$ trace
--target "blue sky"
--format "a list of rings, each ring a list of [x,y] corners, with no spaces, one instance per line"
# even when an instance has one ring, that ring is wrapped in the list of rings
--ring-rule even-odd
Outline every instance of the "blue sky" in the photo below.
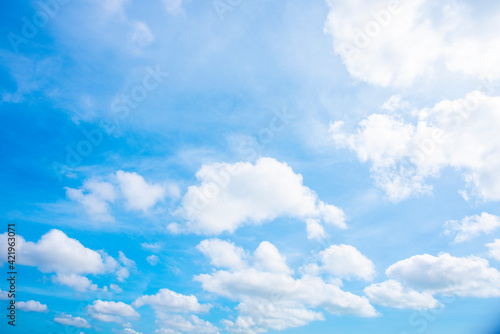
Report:
[[[499,334],[500,278],[500,145],[497,139],[500,126],[500,4],[490,1],[274,1],[103,0],[46,0],[8,3],[1,13],[0,65],[0,132],[4,162],[0,165],[3,227],[0,242],[2,261],[7,260],[7,223],[16,224],[16,328],[2,316],[1,333],[148,333],[167,334],[212,333],[466,333]],[[10,299],[5,278],[0,285],[0,302],[5,313]],[[2,264],[3,277],[7,277],[7,262]]]

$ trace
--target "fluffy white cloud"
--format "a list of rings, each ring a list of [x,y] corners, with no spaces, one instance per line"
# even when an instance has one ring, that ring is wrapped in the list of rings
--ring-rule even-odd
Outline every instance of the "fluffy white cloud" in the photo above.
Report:
[[[445,224],[445,234],[449,235],[451,234],[455,234],[454,241],[458,243],[466,241],[483,233],[485,234],[489,234],[495,230],[500,227],[500,217],[483,212],[479,215],[468,216],[464,218],[460,221],[454,220],[447,221]]]
[[[500,261],[500,239],[495,239],[493,243],[489,243],[485,245],[489,248],[489,256],[499,261]]]
[[[63,325],[70,326],[72,326],[80,328],[91,328],[91,326],[86,319],[79,317],[74,317],[70,315],[64,315],[64,314],[54,318],[54,321]]]
[[[475,90],[462,99],[441,101],[432,108],[426,108],[414,113],[415,122],[407,121],[395,115],[373,114],[361,121],[356,132],[349,135],[341,130],[343,123],[338,121],[331,125],[330,131],[336,144],[341,147],[347,147],[356,152],[360,161],[370,163],[372,176],[378,186],[385,190],[391,200],[398,201],[415,194],[429,193],[433,188],[425,183],[425,178],[437,176],[439,171],[447,166],[464,172],[467,185],[472,191],[462,193],[467,200],[471,194],[485,200],[500,200],[500,176],[497,172],[500,168],[500,141],[493,140],[500,129],[500,118],[497,111],[500,107],[500,97],[492,97]]]
[[[208,304],[200,304],[195,295],[183,295],[167,289],[160,289],[158,293],[154,295],[145,295],[136,299],[132,304],[135,308],[138,308],[145,305],[149,305],[158,311],[196,313],[208,312],[212,306]]]
[[[159,257],[155,255],[149,255],[151,256],[147,256],[146,259],[149,264],[153,266],[157,265],[159,261]]]
[[[82,205],[84,209],[91,219],[95,221],[106,222],[112,222],[114,219],[110,212],[110,208],[109,203],[114,202],[117,196],[114,186],[110,183],[106,182],[101,182],[94,180],[85,181],[81,189],[70,188],[66,187],[66,195],[72,200],[77,202]]]
[[[0,300],[7,300],[9,299],[8,294],[8,292],[6,291],[2,291],[0,288]]]
[[[391,265],[386,271],[386,275],[397,280],[407,287],[420,291],[428,292],[432,294],[439,293],[450,296],[451,295],[478,297],[500,297],[500,273],[497,269],[490,267],[487,260],[476,256],[462,257],[454,257],[446,253],[441,253],[437,257],[426,254],[414,256]]]
[[[157,316],[156,324],[161,328],[155,331],[155,333],[160,334],[169,334],[200,333],[202,334],[219,333],[219,329],[209,322],[201,319],[194,315],[187,317],[179,315],[173,315],[167,314],[160,312]]]
[[[387,280],[387,281],[370,285],[364,289],[365,293],[373,303],[389,307],[404,309],[408,308],[417,310],[435,308],[439,306],[438,301],[429,293],[425,292],[421,293],[409,288],[404,288],[398,281],[392,280]]]
[[[232,255],[239,259],[230,261],[238,264],[227,270],[219,270],[212,273],[195,276],[195,280],[201,282],[204,290],[229,299],[239,301],[238,309],[239,315],[235,321],[224,321],[228,331],[236,333],[257,333],[271,329],[280,330],[292,327],[304,325],[311,321],[324,319],[322,313],[313,309],[322,308],[332,313],[341,315],[346,314],[369,317],[377,314],[366,298],[355,295],[341,290],[338,284],[331,284],[324,282],[320,277],[304,274],[299,280],[292,277],[293,271],[288,267],[284,256],[279,253],[275,246],[268,242],[262,242],[252,256],[247,256],[245,251],[240,249]],[[209,257],[213,256],[217,260],[210,259],[212,263],[219,263],[220,267],[229,267],[226,262],[219,262],[220,255],[216,252],[204,252]]]
[[[95,300],[92,305],[86,306],[89,313],[94,319],[105,322],[114,322],[123,324],[126,322],[125,318],[129,318],[136,319],[140,317],[139,313],[131,306],[122,302]]]
[[[246,257],[245,251],[240,247],[238,247],[232,243],[218,239],[204,240],[198,244],[196,248],[210,259],[212,265],[219,267],[231,269],[239,269],[243,268],[247,266],[244,260]]]
[[[91,280],[82,275],[91,274],[95,275],[115,272],[120,279],[120,271],[124,269],[128,271],[127,267],[121,266],[115,259],[108,255],[103,251],[96,251],[85,247],[77,240],[69,237],[63,232],[57,229],[53,229],[42,236],[38,242],[25,241],[23,237],[18,235],[16,241],[18,258],[17,263],[21,265],[33,266],[38,268],[42,273],[57,273],[52,279],[55,282],[72,287],[79,291],[88,289],[93,290],[97,290],[97,285],[92,284]],[[5,233],[0,236],[0,253],[6,260],[7,240],[7,234]],[[120,254],[120,260],[124,260],[125,255]],[[53,255],[58,253],[58,257]]]
[[[391,1],[379,0],[361,0],[340,2],[329,0],[330,10],[324,29],[333,37],[334,49],[340,56],[347,69],[353,77],[374,84],[385,86],[408,86],[417,78],[425,76],[430,77],[454,71],[465,76],[492,80],[500,78],[500,60],[497,56],[500,49],[500,39],[494,32],[498,30],[500,13],[497,6],[487,11],[475,11],[462,1],[450,1],[437,5],[431,0],[395,0]],[[481,17],[471,17],[471,12]]]
[[[48,308],[46,304],[42,304],[38,301],[30,300],[25,302],[21,301],[16,303],[16,307],[21,310],[27,312],[48,312]]]
[[[335,276],[348,279],[359,278],[367,281],[372,280],[375,274],[375,268],[374,264],[353,246],[341,244],[342,245],[332,245],[327,249],[319,253],[322,261],[322,265],[321,269],[330,273]]]
[[[286,216],[306,220],[310,218],[317,218],[325,222],[345,229],[345,216],[342,210],[319,200],[317,194],[303,184],[302,175],[294,173],[288,165],[271,158],[259,158],[255,164],[240,162],[234,164],[220,163],[205,165],[196,173],[196,177],[201,181],[200,185],[190,186],[183,199],[183,204],[180,211],[188,221],[186,225],[173,224],[169,225],[170,232],[188,231],[200,234],[219,234],[226,231],[232,232],[244,224],[258,224],[269,221],[281,216]]]
[[[165,189],[159,185],[147,183],[143,177],[134,172],[125,172],[120,170],[116,172],[116,176],[120,189],[126,200],[126,205],[129,210],[140,210],[145,212],[150,209],[165,197]]]

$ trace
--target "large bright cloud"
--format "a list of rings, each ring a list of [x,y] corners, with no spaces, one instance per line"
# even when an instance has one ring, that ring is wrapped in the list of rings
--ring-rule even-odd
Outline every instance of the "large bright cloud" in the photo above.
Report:
[[[430,293],[426,292],[421,293],[412,289],[403,287],[398,281],[393,280],[389,280],[384,282],[370,285],[364,289],[365,294],[369,297],[370,301],[376,304],[401,309],[426,309],[438,307],[439,303]]]
[[[344,278],[349,279],[354,278],[358,278],[369,281],[375,276],[375,267],[373,263],[354,247],[349,245],[345,245],[333,245],[319,253],[323,264],[322,269],[340,278]]]
[[[259,158],[255,164],[240,162],[234,164],[222,163],[216,163],[202,166],[196,175],[201,183],[195,186],[190,186],[184,197],[181,211],[188,221],[185,225],[173,224],[169,225],[170,231],[175,232],[188,231],[200,234],[219,234],[226,231],[231,233],[244,224],[259,224],[283,216],[298,218],[305,221],[310,218],[317,218],[326,223],[334,225],[340,228],[345,228],[345,216],[342,210],[319,200],[317,194],[303,184],[302,176],[296,173],[285,163],[281,163],[271,158]]]
[[[403,286],[417,290],[433,294],[438,293],[450,296],[454,295],[466,297],[500,297],[500,273],[497,269],[490,267],[487,260],[476,256],[462,257],[454,257],[446,253],[441,253],[437,257],[427,254],[414,256],[391,265],[386,271],[387,276],[400,282]]]
[[[95,300],[92,305],[87,306],[87,310],[92,317],[97,320],[105,322],[114,322],[123,324],[127,324],[125,319],[136,319],[140,317],[139,313],[131,306],[122,302]]]
[[[497,35],[500,13],[497,6],[487,11],[475,11],[462,1],[450,1],[436,5],[433,1],[427,0],[375,0],[335,1],[329,0],[330,10],[324,29],[333,37],[334,48],[353,77],[371,83],[384,86],[408,86],[418,77],[432,76],[448,72],[455,72],[475,78],[492,80],[500,78],[500,39]],[[472,18],[471,13],[480,16]]]
[[[172,312],[193,313],[207,312],[211,307],[211,305],[199,303],[195,295],[183,295],[167,289],[160,289],[156,295],[145,295],[136,299],[132,304],[136,309],[145,305],[149,305],[154,309],[158,311]]]
[[[98,287],[83,275],[91,274],[96,275],[116,272],[118,276],[120,270],[124,269],[129,270],[103,251],[96,251],[85,247],[77,240],[69,237],[63,232],[56,229],[52,229],[41,237],[39,241],[35,242],[27,241],[20,235],[16,237],[16,250],[18,255],[17,264],[37,267],[42,273],[56,273],[52,281],[69,286],[81,291],[88,289],[94,290]],[[0,253],[6,260],[7,240],[7,232],[0,236]]]
[[[500,141],[491,139],[496,137],[500,129],[500,118],[498,112],[500,108],[500,97],[492,97],[475,90],[463,98],[455,100],[444,100],[432,107],[415,112],[415,121],[409,121],[392,114],[372,114],[360,122],[357,130],[350,135],[342,130],[343,123],[339,121],[331,125],[330,131],[336,144],[341,147],[347,147],[356,152],[361,162],[370,162],[372,175],[377,185],[382,188],[393,201],[398,201],[416,194],[425,194],[431,191],[432,187],[425,183],[426,178],[438,175],[439,171],[448,166],[464,172],[464,177],[469,189],[460,191],[466,199],[473,196],[486,200],[500,200],[500,174],[496,171],[500,170]]]
[[[488,234],[492,232],[500,227],[500,217],[484,212],[479,215],[468,216],[459,221],[455,220],[450,220],[445,223],[445,235],[455,234],[454,242],[460,243],[468,240],[481,234]]]
[[[321,277],[305,274],[297,279],[293,277],[293,271],[287,266],[285,257],[279,253],[275,246],[268,242],[262,242],[254,252],[252,256],[240,249],[231,255],[241,257],[236,261],[220,261],[220,252],[204,252],[216,267],[228,269],[215,271],[210,274],[203,274],[196,276],[195,280],[201,282],[204,290],[213,294],[239,302],[237,309],[240,315],[233,321],[225,320],[228,331],[236,333],[256,333],[266,331],[270,329],[279,330],[304,325],[312,321],[325,319],[321,311],[316,309],[320,308],[337,315],[352,315],[366,317],[376,316],[377,312],[369,303],[367,299],[342,290],[337,284],[327,283]],[[224,241],[215,242],[213,238],[208,242],[223,248],[231,249],[235,246],[231,243]],[[225,247],[219,245],[227,242]],[[227,265],[236,263],[238,265]]]

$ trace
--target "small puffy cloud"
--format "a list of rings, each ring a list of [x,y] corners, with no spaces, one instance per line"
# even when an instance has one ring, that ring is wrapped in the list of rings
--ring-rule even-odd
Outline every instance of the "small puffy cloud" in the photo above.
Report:
[[[111,273],[116,273],[120,278],[120,271],[127,268],[120,265],[115,259],[108,255],[103,251],[96,251],[85,247],[77,240],[69,237],[63,232],[56,229],[52,229],[41,237],[38,242],[25,241],[23,237],[18,234],[16,242],[19,259],[17,260],[17,264],[37,267],[42,273],[53,273],[57,274],[52,278],[53,282],[69,286],[79,291],[90,290],[97,290],[97,285],[83,275],[91,274],[95,275]],[[7,232],[0,236],[0,254],[7,258],[6,254],[7,246]],[[123,260],[121,254],[119,259]],[[58,257],[53,255],[58,253]]]
[[[209,322],[201,319],[195,315],[191,315],[187,317],[179,315],[172,315],[160,312],[157,316],[156,324],[160,327],[156,332],[158,334],[185,334],[190,333],[199,334],[219,334],[219,329]]]
[[[102,222],[113,222],[115,218],[111,215],[109,203],[114,202],[117,196],[114,186],[108,182],[101,182],[94,180],[89,180],[84,182],[82,188],[78,189],[70,188],[66,187],[66,194],[68,198],[81,204],[85,211],[92,220]]]
[[[167,289],[160,289],[158,293],[154,295],[145,295],[138,298],[132,303],[132,307],[138,308],[145,305],[149,305],[156,310],[160,311],[171,312],[199,313],[208,312],[212,306],[208,304],[200,304],[194,295],[183,295]]]
[[[154,41],[155,37],[150,30],[148,25],[144,22],[138,21],[132,21],[131,26],[132,30],[130,38],[130,43],[132,48],[137,50],[142,48],[148,45]]]
[[[365,288],[364,291],[372,303],[393,308],[406,309],[417,309],[415,310],[435,308],[439,306],[438,301],[429,293],[425,292],[421,293],[409,288],[404,288],[398,281],[392,280],[388,280],[384,282],[373,284]]]
[[[21,310],[27,312],[48,312],[48,308],[46,304],[42,304],[38,301],[30,300],[25,302],[21,301],[16,303],[16,307]]]
[[[146,259],[149,264],[153,266],[157,265],[159,261],[159,257],[155,255],[149,255],[151,256],[147,256]]]
[[[232,269],[239,269],[247,266],[244,260],[246,256],[245,251],[240,247],[238,247],[232,243],[218,239],[211,239],[207,240],[204,240],[198,244],[196,248],[211,260],[211,264],[217,267]]]
[[[369,163],[372,176],[379,187],[383,189],[391,200],[399,201],[417,194],[429,194],[433,188],[425,182],[427,178],[439,176],[439,170],[450,167],[463,172],[469,192],[461,191],[466,200],[472,195],[484,200],[500,200],[500,176],[497,172],[500,168],[500,141],[490,140],[496,137],[500,128],[500,119],[497,112],[500,107],[500,97],[492,97],[478,91],[473,91],[461,99],[441,101],[431,108],[425,108],[412,114],[413,121],[404,119],[398,115],[372,114],[360,122],[357,130],[350,135],[342,130],[343,124],[340,120],[330,125],[330,132],[335,143],[340,147],[346,147],[356,152],[360,161]]]
[[[116,172],[116,177],[121,191],[126,200],[126,207],[130,210],[134,210],[146,212],[154,206],[165,197],[165,190],[162,186],[146,182],[142,176],[134,172],[126,172],[119,170],[121,171]]]
[[[457,244],[468,240],[481,234],[490,234],[495,230],[500,227],[500,217],[484,212],[479,215],[468,216],[459,221],[455,220],[450,220],[445,223],[445,235],[455,234],[454,240]]]
[[[384,86],[409,86],[417,77],[444,75],[451,72],[478,79],[497,80],[500,76],[500,61],[497,55],[500,48],[500,38],[494,33],[498,27],[498,11],[480,11],[467,7],[471,5],[461,1],[450,1],[436,6],[435,2],[428,0],[387,1],[379,0],[348,1],[342,2],[329,0],[330,12],[325,24],[325,31],[332,36],[335,52],[339,55],[350,74],[356,78],[374,84]]]
[[[125,318],[129,318],[136,319],[140,317],[139,313],[131,306],[122,302],[95,300],[92,305],[87,306],[87,310],[92,317],[97,320],[105,322],[114,322],[122,324],[126,323]]]
[[[485,245],[489,248],[489,256],[495,259],[496,260],[500,261],[500,239],[495,239],[493,243],[489,243]]]
[[[109,286],[111,291],[119,293],[123,291],[118,285],[114,284],[110,284],[110,286]]]
[[[375,274],[375,268],[374,264],[353,246],[341,244],[342,245],[333,245],[323,251],[319,252],[322,263],[322,270],[340,278],[352,279],[353,278],[359,278],[367,281],[372,280]]]
[[[168,13],[172,15],[178,15],[183,13],[182,5],[183,1],[184,0],[161,0],[164,7],[167,12]]]
[[[304,274],[298,280],[293,277],[294,272],[287,266],[285,257],[281,255],[275,246],[266,241],[262,242],[250,257],[244,250],[228,242],[219,241],[232,250],[235,259],[230,260],[221,260],[221,255],[217,252],[204,252],[214,266],[228,269],[214,271],[209,274],[202,274],[195,276],[195,280],[201,282],[204,291],[239,302],[236,308],[240,313],[235,320],[225,320],[226,329],[231,333],[257,333],[266,331],[270,329],[281,330],[304,325],[312,321],[325,319],[318,307],[331,313],[341,315],[347,314],[366,317],[376,316],[378,314],[365,297],[358,296],[340,289],[338,282],[334,284],[326,283],[322,278],[315,276],[312,270]],[[206,243],[213,243],[213,239]]]
[[[409,102],[402,99],[400,95],[393,95],[379,107],[382,109],[391,112],[398,111],[407,110],[410,106]]]
[[[0,300],[7,300],[9,299],[8,294],[8,292],[6,291],[2,291],[0,288]]]
[[[79,317],[74,317],[70,315],[64,315],[64,314],[54,318],[54,321],[63,325],[67,326],[71,326],[81,328],[91,328],[91,326],[86,319]]]
[[[439,293],[449,296],[454,295],[466,297],[500,297],[500,273],[497,269],[490,267],[487,260],[476,256],[462,257],[454,257],[447,253],[441,253],[437,257],[426,254],[414,256],[391,265],[386,271],[387,276],[400,282],[405,286],[415,290],[427,292],[432,294]]]
[[[160,242],[155,243],[151,243],[143,242],[145,243],[141,243],[141,247],[146,250],[153,252],[157,252],[160,251],[163,246],[162,245]]]
[[[216,163],[202,166],[195,176],[200,180],[200,185],[190,186],[182,201],[182,207],[179,212],[189,221],[184,225],[176,224],[169,225],[169,231],[174,232],[186,231],[195,233],[213,235],[225,232],[233,232],[242,225],[249,224],[260,224],[284,216],[297,218],[305,221],[310,218],[315,218],[326,223],[342,228],[346,228],[344,211],[334,206],[327,204],[319,200],[317,194],[303,184],[302,176],[296,173],[285,163],[281,163],[271,158],[259,158],[255,164],[240,162],[234,164],[222,163]]]

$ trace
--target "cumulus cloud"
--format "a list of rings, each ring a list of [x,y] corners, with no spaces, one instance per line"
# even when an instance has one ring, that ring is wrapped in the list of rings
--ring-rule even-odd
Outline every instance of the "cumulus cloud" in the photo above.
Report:
[[[54,321],[63,325],[67,326],[71,326],[81,328],[91,328],[91,326],[86,319],[79,317],[74,317],[70,315],[64,315],[64,314],[54,318]]]
[[[231,269],[238,269],[243,268],[247,266],[244,260],[246,256],[245,252],[242,248],[237,246],[233,243],[214,238],[209,240],[204,240],[198,244],[196,248],[210,259],[212,265],[219,267]]]
[[[158,311],[173,312],[182,313],[180,312],[189,313],[199,313],[208,312],[212,306],[208,304],[200,304],[195,295],[183,295],[167,289],[160,289],[158,293],[154,295],[145,295],[138,298],[132,303],[132,307],[138,308],[148,304],[154,309]]]
[[[370,301],[376,304],[399,309],[417,309],[415,310],[435,308],[439,306],[438,302],[430,293],[426,292],[421,293],[409,288],[404,288],[398,281],[392,280],[387,280],[387,281],[370,285],[364,289],[365,294],[369,297]]]
[[[466,297],[500,297],[500,273],[497,269],[490,267],[487,260],[476,256],[462,257],[454,257],[447,253],[441,253],[437,257],[427,254],[414,256],[391,265],[386,271],[387,276],[400,282],[405,286],[409,288],[433,294],[438,293],[449,296],[454,295]]]
[[[319,253],[322,263],[321,269],[332,274],[340,278],[352,279],[353,278],[359,278],[367,281],[372,280],[375,274],[375,267],[373,263],[353,246],[341,244],[342,245],[333,245]]]
[[[376,184],[383,189],[391,200],[399,201],[416,194],[429,194],[433,188],[424,182],[430,177],[437,177],[441,169],[450,167],[463,172],[468,190],[461,191],[465,199],[474,196],[484,200],[500,200],[500,176],[497,172],[500,168],[500,141],[490,139],[496,137],[500,128],[500,118],[497,111],[500,107],[500,97],[492,97],[478,91],[468,93],[465,98],[441,101],[431,108],[426,108],[414,113],[415,121],[408,121],[397,115],[373,114],[361,121],[357,130],[350,135],[342,130],[343,123],[339,121],[331,125],[330,132],[336,144],[340,147],[346,147],[356,152],[360,161],[370,163],[372,176]]]
[[[500,261],[500,239],[495,239],[493,243],[489,243],[485,245],[489,248],[489,256],[495,259],[496,260]]]
[[[139,313],[131,306],[122,302],[95,300],[92,305],[87,306],[87,310],[92,317],[97,320],[105,322],[114,322],[122,324],[125,324],[127,320],[124,320],[129,318],[136,319],[140,317]]]
[[[46,304],[42,304],[38,301],[30,300],[25,302],[21,301],[16,303],[16,308],[26,312],[48,312],[48,308]]]
[[[174,224],[169,224],[169,231],[174,232],[188,231],[196,233],[213,235],[225,232],[233,232],[243,224],[260,224],[283,216],[301,219],[305,221],[310,218],[314,218],[341,228],[346,228],[344,211],[334,206],[327,204],[319,200],[317,194],[303,184],[302,176],[296,173],[285,163],[281,163],[271,158],[259,158],[255,164],[240,162],[234,164],[222,163],[216,163],[202,166],[195,176],[200,180],[200,185],[190,186],[182,201],[182,207],[179,212],[189,221],[184,225]]]
[[[495,230],[500,227],[500,217],[483,212],[479,215],[468,216],[459,221],[455,220],[450,220],[445,223],[445,235],[455,234],[454,242],[460,243],[469,240],[474,237],[478,236],[483,233],[486,234],[490,234]]]
[[[19,235],[16,240],[18,257],[17,263],[21,265],[33,266],[38,268],[42,273],[56,273],[56,276],[52,278],[54,282],[70,286],[80,291],[87,289],[96,290],[98,287],[83,275],[91,274],[96,275],[115,272],[118,276],[118,271],[124,268],[115,259],[108,255],[103,251],[96,251],[85,247],[77,240],[69,237],[63,232],[56,229],[52,229],[41,237],[38,242],[25,241],[23,237]],[[0,253],[6,260],[7,240],[7,232],[0,236]],[[53,255],[58,253],[58,257]]]
[[[156,332],[158,334],[170,334],[193,333],[209,334],[212,333],[219,333],[219,329],[209,322],[201,319],[195,315],[191,315],[187,317],[180,315],[175,315],[167,314],[160,312],[157,316],[156,324],[160,327]]]
[[[238,258],[227,261],[221,261],[219,252],[203,252],[216,267],[226,269],[217,270],[209,274],[202,274],[195,276],[195,280],[201,282],[204,291],[239,302],[237,308],[239,315],[234,321],[226,320],[225,323],[228,331],[235,333],[257,333],[266,331],[270,329],[279,330],[304,325],[312,321],[325,319],[323,314],[315,308],[321,308],[331,313],[342,315],[347,314],[366,317],[377,316],[376,310],[369,304],[367,299],[342,290],[337,284],[326,283],[322,278],[305,273],[300,279],[293,278],[293,271],[287,266],[285,257],[281,255],[275,246],[266,241],[261,243],[252,256],[240,248],[229,242],[220,241],[216,243],[212,239],[208,243],[217,244],[227,243],[224,247],[238,249],[230,256]]]
[[[146,182],[142,176],[134,172],[125,172],[120,170],[116,172],[116,176],[120,189],[126,200],[126,207],[131,210],[136,210],[145,212],[150,209],[165,197],[165,188],[159,185]]]
[[[498,19],[500,15],[498,7],[482,12],[472,10],[462,1],[449,1],[436,6],[434,2],[429,0],[387,1],[383,0],[335,1],[329,0],[330,10],[324,30],[332,36],[335,52],[339,55],[350,74],[356,78],[374,84],[384,86],[408,86],[418,77],[431,77],[453,72],[472,78],[494,80],[500,78],[500,60],[497,56],[500,49],[500,39],[494,32],[498,30]],[[471,17],[471,12],[480,17]]]
[[[7,300],[9,299],[8,294],[8,292],[6,291],[2,291],[0,288],[0,300]]]
[[[81,204],[84,209],[91,219],[95,221],[106,222],[110,222],[114,221],[114,217],[111,215],[109,203],[111,203],[115,201],[117,195],[114,186],[108,182],[101,182],[94,180],[89,180],[84,182],[82,188],[78,189],[70,188],[66,187],[66,194],[68,198]]]
[[[149,255],[151,256],[147,256],[146,259],[149,264],[153,266],[157,265],[159,261],[159,257],[155,255]]]

